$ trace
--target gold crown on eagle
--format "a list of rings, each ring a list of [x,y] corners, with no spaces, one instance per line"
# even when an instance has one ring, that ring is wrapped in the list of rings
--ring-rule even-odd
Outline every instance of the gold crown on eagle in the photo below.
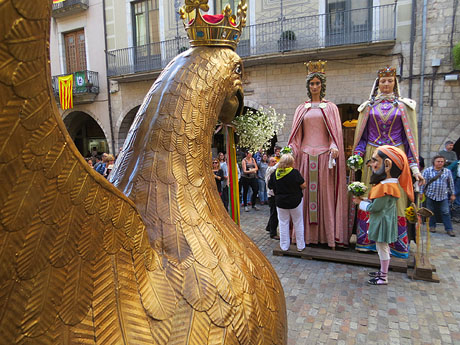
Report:
[[[396,77],[396,68],[395,68],[388,66],[384,68],[383,68],[378,71],[378,76],[379,78],[384,77]]]
[[[237,15],[232,14],[231,6],[227,4],[221,14],[213,15],[201,14],[201,10],[205,12],[209,10],[208,0],[185,0],[185,5],[180,8],[179,12],[182,20],[184,20],[184,25],[192,47],[201,46],[227,46],[235,50],[241,36],[242,30],[246,23],[247,5],[245,0],[240,0],[237,9]]]
[[[307,74],[309,75],[313,73],[320,73],[325,74],[325,70],[327,61],[317,60],[319,61],[310,61],[303,64],[306,66]]]

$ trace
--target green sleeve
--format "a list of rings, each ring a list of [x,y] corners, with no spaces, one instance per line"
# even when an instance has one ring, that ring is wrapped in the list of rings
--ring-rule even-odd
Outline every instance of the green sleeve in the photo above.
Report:
[[[367,207],[367,211],[371,213],[376,212],[380,212],[391,205],[391,200],[392,196],[386,195],[386,196],[374,199],[374,201]]]

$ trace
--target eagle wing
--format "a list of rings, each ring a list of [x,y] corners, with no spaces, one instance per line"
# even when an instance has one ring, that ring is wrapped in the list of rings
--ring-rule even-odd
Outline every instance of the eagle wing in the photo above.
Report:
[[[88,166],[77,150],[67,132],[57,109],[51,89],[48,46],[49,36],[50,1],[0,0],[0,303],[0,332],[3,343],[66,344],[127,344],[129,339],[135,339],[136,344],[151,344],[153,336],[150,327],[151,317],[160,320],[170,317],[175,307],[174,294],[162,268],[158,255],[150,246],[144,223],[133,202]]]

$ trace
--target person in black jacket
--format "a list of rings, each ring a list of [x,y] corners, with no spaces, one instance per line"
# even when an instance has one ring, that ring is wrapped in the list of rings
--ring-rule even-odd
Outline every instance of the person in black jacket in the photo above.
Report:
[[[306,182],[298,170],[293,168],[294,162],[294,157],[290,154],[285,154],[281,156],[276,172],[271,175],[268,185],[268,187],[274,191],[279,223],[280,241],[280,248],[284,251],[288,250],[290,245],[290,233],[289,226],[291,219],[296,236],[297,250],[302,251],[305,247],[304,233],[303,212],[302,189],[306,188]]]
[[[213,159],[212,162],[212,170],[214,174],[215,179],[218,192],[221,197],[222,189],[222,185],[223,175],[224,177],[223,171],[220,167],[220,164],[218,160],[217,159]]]

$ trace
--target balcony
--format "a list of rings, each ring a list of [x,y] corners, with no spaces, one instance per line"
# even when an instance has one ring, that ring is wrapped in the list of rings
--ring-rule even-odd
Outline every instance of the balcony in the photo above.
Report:
[[[88,0],[65,0],[65,1],[57,3],[52,5],[52,15],[55,19],[56,18],[62,17],[78,13],[87,10],[89,6],[88,4]]]
[[[396,37],[396,3],[392,4],[311,16],[306,16],[247,26],[244,30],[243,35],[237,48],[237,52],[245,61],[245,65],[249,66],[260,62],[293,61],[304,61],[306,56],[320,53],[322,58],[332,55],[342,54],[349,57],[351,53],[359,54],[374,53],[380,49],[388,49],[394,45]],[[179,53],[190,46],[186,37],[173,40],[158,42],[143,46],[108,51],[108,76],[118,80],[129,79],[138,79],[148,75],[157,74]]]
[[[86,71],[78,71],[73,73],[73,104],[83,104],[90,103],[94,102],[99,92],[98,72],[90,71],[84,70]],[[61,75],[57,76],[52,76],[52,83],[53,93],[58,103],[59,103],[59,84],[58,77],[66,75]]]
[[[189,48],[189,40],[185,37],[181,37],[181,38],[153,43],[146,45],[114,50],[107,52],[108,66],[108,76],[119,76],[135,74],[141,74],[147,72],[162,70],[175,56]]]

